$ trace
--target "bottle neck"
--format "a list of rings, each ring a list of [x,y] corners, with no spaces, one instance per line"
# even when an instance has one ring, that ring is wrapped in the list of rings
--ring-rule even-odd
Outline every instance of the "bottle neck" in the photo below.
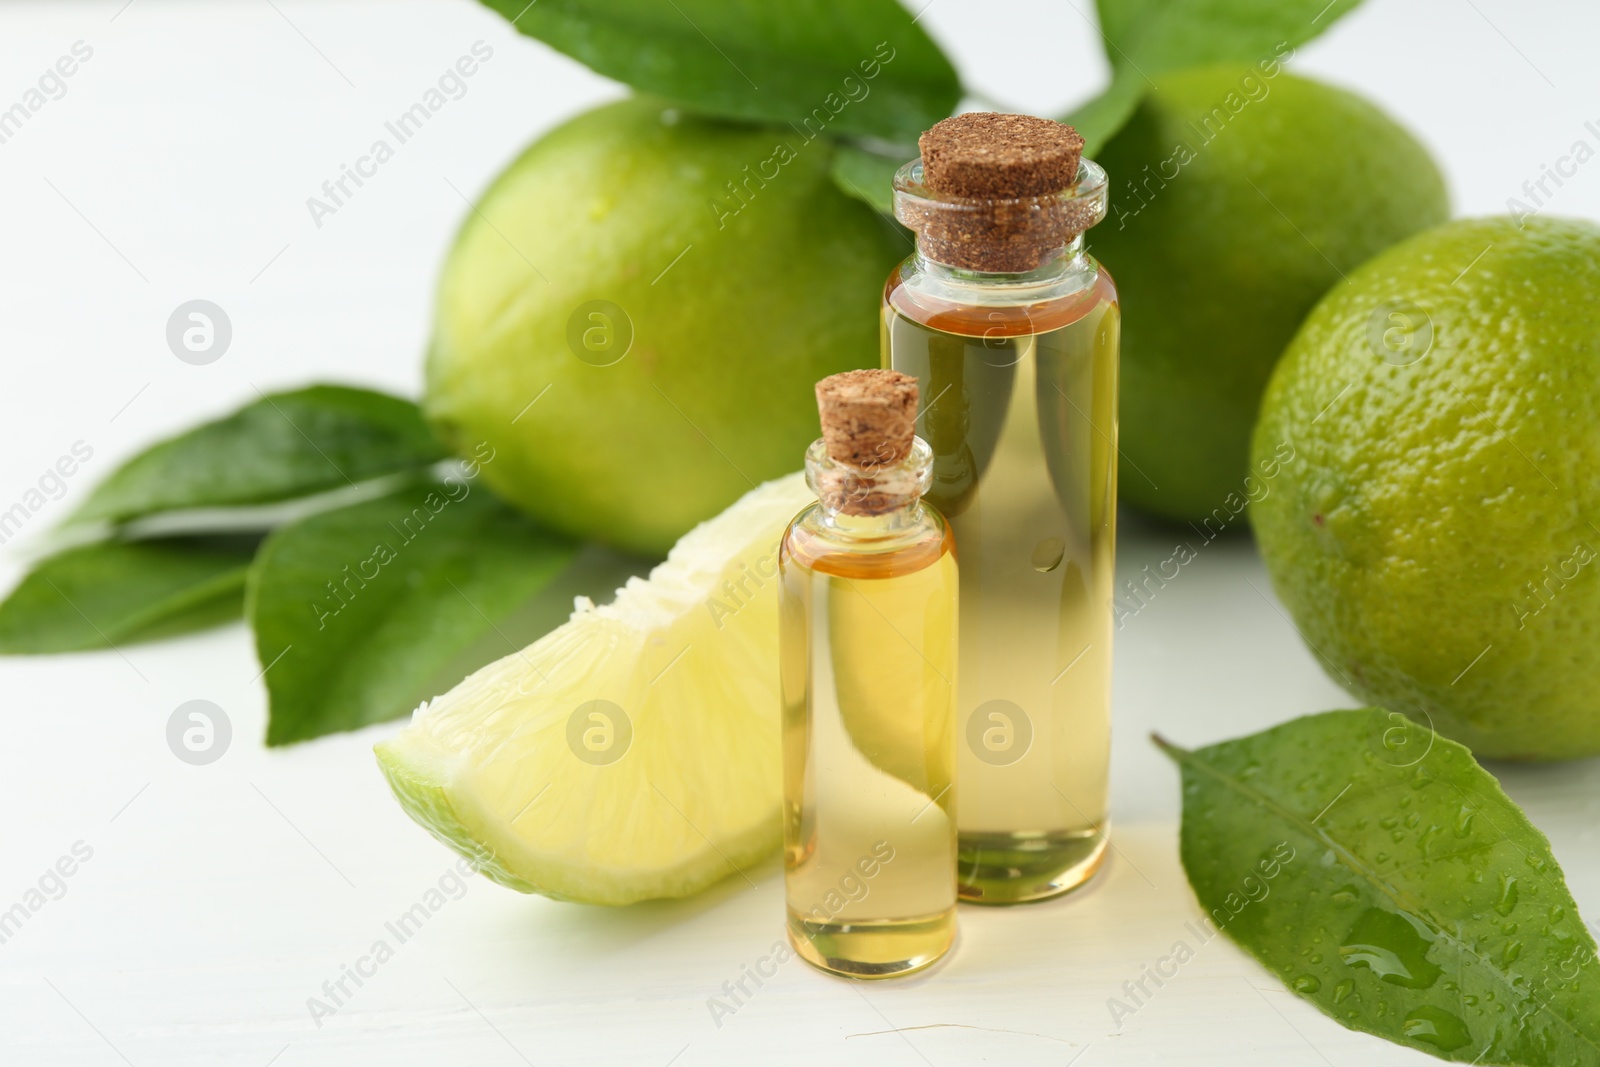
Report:
[[[806,483],[816,492],[821,506],[819,518],[826,527],[846,537],[876,538],[916,528],[923,521],[921,498],[932,480],[932,450],[921,438],[915,438],[910,453],[898,463],[868,469],[832,460],[821,438],[806,451]]]
[[[1087,272],[1092,263],[1084,248],[1084,236],[1080,233],[1069,242],[1060,246],[1035,269],[1020,272],[975,270],[949,265],[931,257],[924,240],[919,234],[916,244],[915,265],[918,272],[937,282],[953,285],[1003,288],[1008,287],[1029,288],[1054,286]]]
[[[955,267],[929,258],[921,247],[898,270],[897,284],[907,299],[931,307],[964,308],[1005,308],[1041,305],[1071,297],[1092,288],[1099,279],[1099,264],[1086,252],[1082,234],[1060,247],[1059,252],[1035,269],[1024,272],[987,272]]]
[[[848,541],[880,540],[920,529],[923,524],[926,511],[919,496],[903,505],[884,512],[870,515],[855,515],[822,503],[817,517],[819,525],[837,539]]]

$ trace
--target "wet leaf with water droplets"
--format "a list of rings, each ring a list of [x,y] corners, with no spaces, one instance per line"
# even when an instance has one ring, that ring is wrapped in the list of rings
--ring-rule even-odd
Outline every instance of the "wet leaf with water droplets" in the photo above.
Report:
[[[1264,732],[1190,752],[1156,739],[1182,769],[1184,804],[1181,850],[1189,880],[1210,920],[1302,996],[1344,1025],[1448,1059],[1467,1063],[1600,1067],[1600,966],[1595,945],[1577,911],[1546,839],[1463,747],[1417,726],[1398,727],[1382,708],[1311,715]],[[1396,728],[1409,730],[1404,766],[1371,737],[1390,736]],[[1552,931],[1545,937],[1517,937],[1518,920]],[[1241,770],[1252,765],[1264,768],[1246,779]],[[1333,947],[1319,956],[1310,951],[1319,943]]]

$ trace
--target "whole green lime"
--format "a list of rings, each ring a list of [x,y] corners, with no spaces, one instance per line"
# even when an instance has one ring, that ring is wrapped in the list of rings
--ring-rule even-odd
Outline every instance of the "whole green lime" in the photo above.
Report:
[[[1095,253],[1116,277],[1124,308],[1119,487],[1124,499],[1148,513],[1177,520],[1230,517],[1229,494],[1239,494],[1245,476],[1250,431],[1270,370],[1308,311],[1339,277],[1391,244],[1448,218],[1448,198],[1442,178],[1425,149],[1381,111],[1348,92],[1282,72],[1281,68],[1218,66],[1167,74],[1098,157],[1112,179],[1110,217],[1088,235]]]
[[[884,276],[907,246],[870,208],[840,192],[829,176],[832,149],[823,138],[808,142],[793,130],[728,124],[682,114],[658,102],[637,97],[584,114],[538,140],[502,174],[467,218],[444,267],[428,364],[425,413],[458,454],[492,455],[481,475],[496,492],[554,528],[642,553],[664,553],[680,535],[764,480],[801,467],[805,446],[817,436],[814,381],[839,370],[877,365],[877,307]]]
[[[1498,219],[1456,221],[1418,236],[1368,262],[1327,295],[1291,344],[1270,381],[1253,441],[1252,521],[1275,589],[1331,675],[1363,698],[1409,714],[1490,758],[1555,759],[1600,754],[1600,432],[1600,227],[1584,221]]]

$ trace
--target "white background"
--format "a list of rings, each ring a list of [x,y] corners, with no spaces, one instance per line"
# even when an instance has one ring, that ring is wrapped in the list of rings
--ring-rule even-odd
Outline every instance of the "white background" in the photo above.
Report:
[[[950,960],[928,976],[871,988],[833,981],[792,963],[719,1028],[705,1002],[780,936],[781,885],[773,862],[690,901],[607,911],[524,897],[477,880],[319,1029],[305,1003],[433,884],[452,859],[393,804],[369,750],[392,724],[268,753],[257,665],[242,626],[114,653],[0,661],[1,910],[80,839],[95,850],[68,888],[0,949],[0,1062],[25,1064],[246,1065],[869,1063],[1296,1064],[1423,1063],[1421,1055],[1342,1029],[1296,999],[1222,938],[1210,944],[1137,1015],[1113,1026],[1105,1001],[1180,937],[1196,909],[1176,859],[1177,775],[1145,740],[1150,729],[1200,744],[1352,701],[1325,679],[1277,607],[1252,547],[1240,541],[1214,543],[1118,635],[1114,785],[1118,853],[1092,889],[1028,910],[963,910],[963,936]],[[8,106],[80,38],[95,56],[0,152],[1,506],[8,506],[80,438],[95,452],[66,495],[32,519],[31,536],[62,518],[117,461],[159,436],[278,388],[328,378],[416,393],[437,265],[470,197],[536,133],[622,90],[532,41],[474,3],[164,3],[7,3],[0,11],[0,106]],[[1600,9],[1578,0],[1374,0],[1298,56],[1293,68],[1363,91],[1415,130],[1444,163],[1460,214],[1492,214],[1600,119]],[[1105,75],[1083,1],[935,0],[922,19],[979,91],[1022,110],[1057,114],[1093,91]],[[1600,919],[1600,766],[1495,769],[1553,843],[1580,905]],[[496,50],[469,87],[319,231],[304,203],[479,38]],[[175,305],[200,296],[223,305],[235,326],[232,350],[208,368],[179,363],[164,344],[164,323]],[[194,697],[218,702],[234,723],[233,747],[209,768],[180,764],[163,740],[170,711]],[[1128,574],[1171,553],[1170,535],[1125,522],[1120,565]],[[1600,165],[1567,182],[1550,210],[1600,218]],[[8,586],[24,559],[13,542],[0,562]]]

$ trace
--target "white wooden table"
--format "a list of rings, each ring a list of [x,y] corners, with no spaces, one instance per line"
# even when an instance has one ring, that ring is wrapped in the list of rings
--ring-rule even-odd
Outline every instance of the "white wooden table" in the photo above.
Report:
[[[263,696],[243,626],[107,654],[0,660],[5,742],[0,747],[0,911],[41,882],[54,894],[0,945],[0,1063],[65,1065],[642,1064],[1333,1064],[1424,1063],[1420,1055],[1341,1029],[1289,994],[1223,938],[1208,944],[1134,1016],[1113,1022],[1106,1000],[1181,938],[1196,909],[1176,858],[1177,774],[1145,739],[1152,728],[1188,744],[1209,742],[1352,701],[1324,678],[1276,606],[1254,549],[1240,540],[1211,544],[1118,634],[1114,784],[1117,852],[1096,885],[1070,899],[1026,909],[962,911],[962,935],[950,959],[925,977],[866,987],[830,980],[792,961],[717,1025],[706,1004],[780,937],[781,882],[774,862],[686,902],[604,910],[523,897],[477,879],[321,1020],[307,1008],[449,870],[452,859],[391,801],[369,750],[393,725],[270,752],[262,748]],[[184,4],[7,3],[0,11],[0,106],[82,40],[94,54],[0,151],[0,338],[1,506],[8,506],[78,440],[95,455],[0,558],[6,585],[19,573],[27,541],[67,513],[91,482],[150,439],[275,387],[331,378],[416,393],[436,267],[470,196],[535,133],[619,90],[468,2]],[[1494,213],[1600,120],[1600,73],[1587,51],[1600,32],[1600,12],[1575,0],[1377,0],[1301,54],[1296,68],[1363,89],[1419,131],[1447,165],[1462,213]],[[1103,76],[1078,0],[935,0],[924,19],[986,94],[1040,113],[1060,112]],[[1496,769],[1552,841],[1580,905],[1600,920],[1600,765]],[[375,130],[481,38],[495,50],[462,97],[319,229],[304,202],[369,144]],[[194,297],[221,303],[236,329],[227,358],[205,368],[175,361],[162,336],[171,309]],[[163,730],[175,706],[199,697],[224,707],[235,736],[220,762],[193,768],[172,757]],[[1171,553],[1171,535],[1126,521],[1119,564],[1128,574]],[[1550,211],[1600,217],[1600,164],[1559,189]],[[70,878],[44,877],[77,848]]]

